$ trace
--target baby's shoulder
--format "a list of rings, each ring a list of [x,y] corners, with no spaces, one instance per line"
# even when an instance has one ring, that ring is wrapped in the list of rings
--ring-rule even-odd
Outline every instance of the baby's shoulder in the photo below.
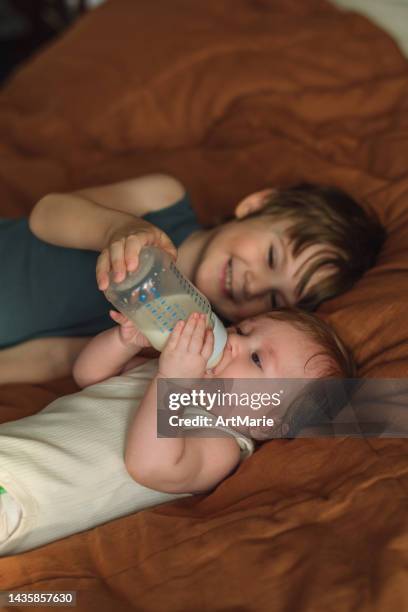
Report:
[[[147,362],[152,360],[151,358],[142,356],[136,355],[126,363],[120,373],[121,375],[129,371],[142,366],[143,365]]]
[[[148,375],[152,377],[156,374],[158,366],[158,359],[149,357],[140,356],[136,355],[126,364],[120,373],[120,376],[124,375],[129,376],[136,377]]]

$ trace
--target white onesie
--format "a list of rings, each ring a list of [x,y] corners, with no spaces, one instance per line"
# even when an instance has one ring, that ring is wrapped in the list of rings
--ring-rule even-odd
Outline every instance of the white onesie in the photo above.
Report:
[[[151,360],[121,376],[116,376],[56,400],[40,412],[29,417],[0,425],[0,483],[8,493],[0,495],[0,555],[23,552],[145,508],[190,495],[164,493],[144,487],[133,480],[126,471],[124,459],[127,430],[149,383],[157,369],[157,360]],[[253,442],[239,433],[229,430],[240,446],[242,460],[253,452]]]

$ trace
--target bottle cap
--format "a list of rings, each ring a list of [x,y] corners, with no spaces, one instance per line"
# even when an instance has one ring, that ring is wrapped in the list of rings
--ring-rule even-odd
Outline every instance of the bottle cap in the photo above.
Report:
[[[213,352],[207,364],[207,368],[211,368],[215,367],[222,357],[227,340],[228,335],[224,326],[218,317],[212,312],[212,317],[214,324],[213,330],[214,336],[214,347]]]

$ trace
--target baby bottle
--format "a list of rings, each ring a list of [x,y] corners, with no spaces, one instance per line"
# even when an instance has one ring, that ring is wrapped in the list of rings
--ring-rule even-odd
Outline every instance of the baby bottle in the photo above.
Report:
[[[206,297],[198,291],[194,285],[180,272],[167,253],[157,247],[145,247],[140,251],[138,268],[132,272],[128,272],[126,278],[117,284],[112,279],[105,293],[106,298],[123,314],[135,324],[149,340],[154,348],[161,351],[166,343],[168,337],[178,320],[186,320],[192,312],[199,312],[207,315],[207,325],[213,329],[214,337],[214,350],[207,364],[208,369],[214,367],[221,359],[227,339],[227,333],[219,318],[212,312],[210,304]]]

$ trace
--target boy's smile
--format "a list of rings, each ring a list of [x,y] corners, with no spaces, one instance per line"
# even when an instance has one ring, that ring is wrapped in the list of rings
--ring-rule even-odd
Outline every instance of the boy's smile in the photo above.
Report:
[[[275,220],[264,216],[226,223],[215,230],[210,230],[203,234],[199,256],[191,272],[192,281],[201,292],[205,294],[219,314],[230,321],[235,321],[280,307],[296,304],[302,296],[298,293],[298,284],[311,263],[328,251],[321,245],[310,245],[295,257],[286,232],[291,222],[287,220]],[[329,275],[329,270],[320,268],[313,275],[313,284]]]

